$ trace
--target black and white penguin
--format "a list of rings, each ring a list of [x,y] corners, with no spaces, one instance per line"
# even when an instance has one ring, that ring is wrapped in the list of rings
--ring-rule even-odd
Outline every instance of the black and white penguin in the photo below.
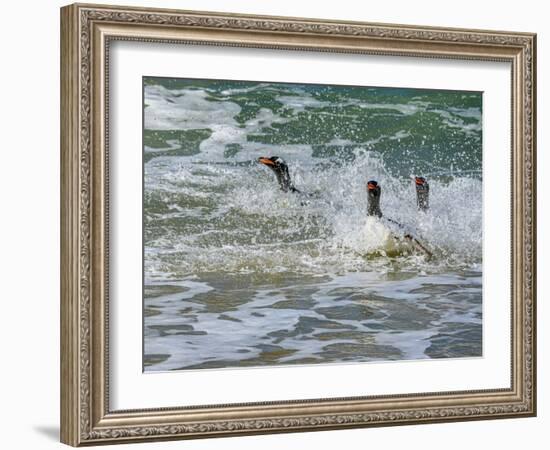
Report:
[[[429,208],[429,185],[426,179],[427,178],[415,176],[415,183],[417,199],[417,206],[419,210],[423,211],[427,211]]]
[[[368,204],[367,215],[372,216],[382,217],[382,213],[380,207],[381,186],[374,180],[369,180],[367,183],[367,188]]]
[[[293,184],[291,180],[288,167],[285,161],[281,158],[277,156],[270,157],[259,157],[258,162],[270,168],[275,174],[281,190],[284,192],[288,192],[301,193]]]

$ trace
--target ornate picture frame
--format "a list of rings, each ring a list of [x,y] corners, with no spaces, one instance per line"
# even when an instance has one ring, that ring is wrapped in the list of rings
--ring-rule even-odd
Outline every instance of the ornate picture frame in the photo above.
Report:
[[[534,416],[536,412],[536,41],[536,35],[527,33],[423,27],[217,13],[74,4],[61,9],[61,402],[61,441],[73,446],[158,440],[320,430],[375,426]],[[512,191],[511,344],[511,384],[509,388],[443,392],[410,393],[395,395],[302,400],[229,404],[200,407],[187,405],[178,407],[117,411],[110,408],[109,365],[109,113],[108,109],[110,44],[117,40],[128,41],[260,48],[480,61],[503,61],[511,64]]]

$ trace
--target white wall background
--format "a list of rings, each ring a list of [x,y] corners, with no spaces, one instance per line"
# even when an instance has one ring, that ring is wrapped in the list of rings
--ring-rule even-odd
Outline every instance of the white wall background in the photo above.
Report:
[[[2,307],[0,311],[0,405],[2,424],[2,449],[46,449],[63,447],[58,441],[59,393],[59,83],[59,8],[64,2],[31,0],[24,2],[8,2],[2,5],[0,92],[0,208],[0,274]],[[549,50],[550,33],[547,29],[548,13],[543,2],[525,0],[521,2],[465,0],[458,2],[396,0],[365,2],[345,0],[327,2],[299,0],[162,0],[131,0],[114,3],[175,8],[426,25],[530,31],[538,33],[539,210],[538,222],[539,236],[539,414],[538,418],[277,435],[149,444],[140,444],[139,449],[273,449],[388,448],[455,449],[493,447],[504,449],[543,448],[550,424],[550,396],[547,384],[549,356],[546,344],[550,338],[546,321],[550,319],[549,308],[545,301],[549,286],[544,279],[549,264],[542,257],[549,248],[547,233],[549,216],[548,207],[543,204],[544,193],[550,189],[550,178],[544,176],[549,162],[548,152],[543,151],[549,144],[545,126],[550,119],[550,97],[546,81],[550,76]]]

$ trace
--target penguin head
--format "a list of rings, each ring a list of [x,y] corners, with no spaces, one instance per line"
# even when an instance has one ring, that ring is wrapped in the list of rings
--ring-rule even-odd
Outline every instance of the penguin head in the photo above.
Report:
[[[291,191],[298,191],[292,184],[290,176],[288,167],[286,163],[281,157],[277,156],[272,156],[270,157],[262,157],[258,158],[258,162],[270,168],[275,174],[279,183],[280,187],[284,192]]]
[[[281,157],[277,156],[272,156],[270,157],[262,157],[258,158],[258,162],[268,167],[276,173],[288,173],[288,167],[285,161]]]
[[[367,190],[369,198],[375,197],[379,197],[381,189],[377,181],[373,180],[369,180],[367,183]]]
[[[428,187],[428,183],[426,179],[427,178],[416,176],[414,177],[416,189],[419,190],[424,189]]]

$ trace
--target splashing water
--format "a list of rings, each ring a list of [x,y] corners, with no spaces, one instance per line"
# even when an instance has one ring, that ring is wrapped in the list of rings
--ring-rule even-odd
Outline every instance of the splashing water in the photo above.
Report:
[[[194,80],[145,79],[145,155],[144,226],[145,257],[145,370],[159,370],[471,356],[481,356],[482,179],[481,175],[481,96],[475,93],[336,87]],[[309,195],[280,192],[272,171],[256,162],[258,157],[274,155],[284,158],[295,186]],[[384,216],[403,224],[403,229],[367,215],[366,180],[376,179],[382,187],[381,206]],[[428,176],[430,184],[430,210],[418,212],[412,175]],[[408,232],[428,245],[434,256],[430,259],[399,237]]]

